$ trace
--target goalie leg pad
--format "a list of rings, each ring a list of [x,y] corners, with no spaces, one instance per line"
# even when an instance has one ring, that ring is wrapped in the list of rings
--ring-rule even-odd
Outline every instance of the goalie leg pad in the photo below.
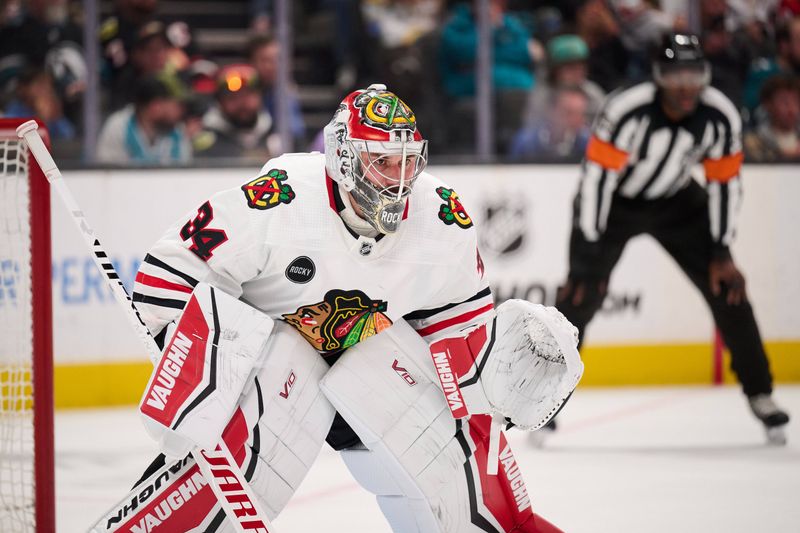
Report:
[[[426,344],[413,329],[403,321],[398,321],[391,328],[352,347],[337,361],[322,381],[321,386],[327,397],[362,440],[363,447],[342,451],[342,457],[357,481],[376,496],[382,511],[395,532],[412,533],[477,533],[489,530],[533,532],[534,516],[528,499],[514,500],[514,492],[527,495],[518,470],[511,471],[517,476],[492,476],[494,485],[487,490],[486,461],[489,416],[485,417],[485,433],[473,433],[463,421],[454,420],[440,387]],[[513,456],[503,439],[501,450],[503,465],[513,463]],[[482,451],[483,463],[479,464],[477,449]],[[496,489],[506,485],[506,491]]]
[[[199,283],[185,307],[160,360],[154,369],[140,404],[140,412],[147,431],[160,445],[161,451],[173,459],[183,457],[193,448],[213,449],[237,406],[242,392],[252,378],[253,370],[267,352],[266,347],[275,322],[266,314],[207,284]]]
[[[268,348],[269,352],[265,365],[258,372],[256,386],[252,387],[243,402],[243,410],[253,431],[250,445],[257,458],[251,485],[266,506],[270,517],[277,516],[299,486],[318,455],[333,421],[335,410],[320,389],[320,381],[329,369],[328,364],[292,327],[282,322],[277,322]]]
[[[335,411],[320,390],[319,382],[329,368],[322,358],[292,327],[278,321],[267,345],[263,363],[225,429],[222,437],[270,518],[274,519],[285,506],[317,457],[332,422]],[[202,532],[213,531],[218,533],[232,531],[215,497],[193,460],[188,458],[175,464],[169,463],[138,485],[101,519],[91,531],[99,533],[149,531],[157,526],[156,531]]]

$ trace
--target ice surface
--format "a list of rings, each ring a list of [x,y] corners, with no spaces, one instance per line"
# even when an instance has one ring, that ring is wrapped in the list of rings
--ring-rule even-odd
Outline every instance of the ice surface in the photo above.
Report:
[[[768,447],[762,426],[751,416],[741,392],[735,387],[579,389],[559,417],[559,429],[540,450],[533,447],[524,433],[513,430],[507,434],[524,474],[535,511],[570,533],[607,533],[742,532],[797,533],[800,529],[800,386],[777,386],[774,399],[796,417],[787,428],[789,443],[784,447]],[[57,520],[59,532],[82,532],[125,494],[155,454],[155,446],[146,435],[134,408],[58,412],[56,418]],[[325,446],[314,468],[275,525],[279,533],[307,533],[323,527],[330,533],[378,533],[390,531],[371,496],[357,486],[335,452]]]

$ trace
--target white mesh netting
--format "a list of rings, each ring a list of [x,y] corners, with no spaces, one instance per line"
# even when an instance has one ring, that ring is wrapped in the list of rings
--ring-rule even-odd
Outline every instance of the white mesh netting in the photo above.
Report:
[[[0,131],[0,532],[35,531],[34,502],[34,455],[32,386],[33,324],[31,281],[31,244],[28,172],[28,150],[12,131]]]

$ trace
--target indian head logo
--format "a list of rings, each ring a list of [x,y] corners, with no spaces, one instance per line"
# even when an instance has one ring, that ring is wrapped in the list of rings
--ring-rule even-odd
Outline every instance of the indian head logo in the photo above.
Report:
[[[387,91],[378,92],[368,91],[357,96],[353,102],[354,106],[360,110],[364,124],[386,131],[391,131],[397,129],[414,130],[416,126],[416,119],[412,110],[396,95]]]
[[[330,352],[350,347],[365,339],[378,333],[391,326],[392,322],[385,313],[388,303],[381,300],[373,300],[361,291],[333,289],[325,294],[323,301],[299,307],[294,313],[282,315],[283,319],[298,330],[309,343],[320,352]]]
[[[465,229],[471,227],[473,224],[471,219],[465,210],[459,199],[458,195],[454,190],[443,187],[439,187],[435,190],[440,197],[446,203],[441,205],[438,214],[440,219],[447,225],[455,224],[460,227]]]
[[[275,169],[271,169],[265,174],[249,182],[241,187],[247,200],[248,207],[255,209],[264,210],[270,209],[282,203],[288,204],[295,198],[295,194],[291,186],[284,182],[288,177],[285,170]]]

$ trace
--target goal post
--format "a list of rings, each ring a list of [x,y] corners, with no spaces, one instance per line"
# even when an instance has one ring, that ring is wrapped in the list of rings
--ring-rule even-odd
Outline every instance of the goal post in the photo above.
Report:
[[[50,533],[55,531],[55,513],[53,391],[50,214],[50,196],[49,183],[22,139],[17,136],[15,129],[27,119],[0,119],[0,531]],[[41,123],[39,132],[47,132]]]

